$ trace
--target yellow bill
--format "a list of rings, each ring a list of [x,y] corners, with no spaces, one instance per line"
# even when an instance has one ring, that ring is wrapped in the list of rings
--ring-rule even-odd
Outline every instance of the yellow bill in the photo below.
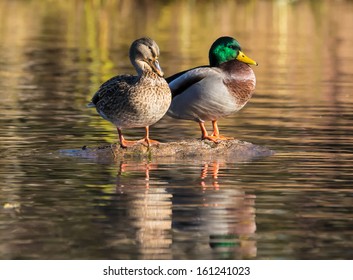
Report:
[[[254,65],[256,65],[257,67],[258,63],[253,60],[245,55],[242,51],[239,51],[238,56],[237,55],[236,59],[243,62],[247,64]]]

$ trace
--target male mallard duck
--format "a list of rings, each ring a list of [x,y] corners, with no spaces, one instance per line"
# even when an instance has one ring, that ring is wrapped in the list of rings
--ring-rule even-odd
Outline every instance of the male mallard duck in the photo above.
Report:
[[[216,142],[221,140],[232,139],[220,135],[217,123],[218,119],[229,115],[240,110],[248,101],[251,97],[254,91],[256,82],[255,74],[249,64],[253,65],[257,65],[257,63],[245,55],[241,50],[240,44],[234,38],[228,37],[219,37],[212,45],[209,52],[209,66],[201,66],[178,73],[166,79],[171,89],[173,97],[172,102],[167,114],[175,118],[197,121],[200,126],[202,134],[202,139],[207,139]],[[209,136],[205,126],[204,121],[212,121],[213,129],[213,133]]]
[[[105,119],[111,122],[117,127],[120,143],[122,147],[130,146],[140,142],[145,142],[148,146],[159,142],[149,138],[149,126],[155,123],[163,117],[167,111],[171,102],[171,92],[167,83],[163,77],[163,72],[158,62],[159,48],[155,41],[149,38],[140,38],[132,43],[129,54],[130,59],[137,72],[138,76],[128,75],[122,75],[116,76],[103,83],[93,97],[87,107],[96,107],[97,112]],[[145,137],[138,141],[129,141],[125,140],[122,134],[122,128],[145,127]]]

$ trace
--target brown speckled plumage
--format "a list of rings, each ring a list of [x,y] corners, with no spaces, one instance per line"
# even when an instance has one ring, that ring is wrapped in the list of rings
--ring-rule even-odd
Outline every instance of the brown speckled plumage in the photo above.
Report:
[[[96,107],[97,112],[105,119],[114,124],[118,129],[121,145],[126,147],[128,142],[122,136],[121,129],[125,128],[142,127],[146,127],[146,136],[143,140],[149,145],[151,143],[148,133],[148,127],[162,118],[168,110],[171,100],[171,93],[168,85],[164,78],[162,77],[163,73],[158,63],[159,48],[155,42],[148,38],[141,38],[133,43],[130,49],[130,58],[138,73],[138,76],[126,75],[120,75],[112,78],[101,85],[99,89],[93,97],[89,107]]]

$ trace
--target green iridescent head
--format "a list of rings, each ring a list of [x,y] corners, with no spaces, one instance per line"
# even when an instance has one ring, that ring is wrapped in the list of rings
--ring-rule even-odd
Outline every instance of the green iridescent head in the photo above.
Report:
[[[255,61],[245,55],[241,50],[239,42],[231,37],[225,36],[217,39],[212,45],[209,52],[209,60],[211,66],[218,66],[223,63],[232,60],[236,59],[245,63],[253,65],[259,65]]]

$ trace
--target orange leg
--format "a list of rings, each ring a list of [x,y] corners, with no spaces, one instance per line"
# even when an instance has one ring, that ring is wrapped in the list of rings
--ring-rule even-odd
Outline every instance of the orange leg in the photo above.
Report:
[[[208,140],[212,141],[216,143],[218,143],[218,141],[217,137],[212,136],[208,135],[208,133],[205,127],[205,126],[204,122],[199,122],[199,124],[202,134],[201,139],[204,140]]]
[[[217,121],[218,120],[214,120],[213,122],[212,120],[213,132],[211,136],[217,137],[218,140],[230,140],[235,138],[232,137],[226,137],[222,135],[220,135],[218,126]]]
[[[123,137],[121,129],[117,128],[119,136],[120,143],[121,147],[125,148],[130,147],[136,144],[141,143],[147,143],[148,148],[151,145],[160,143],[158,141],[150,139],[149,136],[149,126],[145,127],[145,136],[143,139],[139,140],[132,141],[127,140]]]
[[[125,139],[122,134],[122,132],[120,128],[117,128],[118,133],[119,137],[120,144],[122,148],[125,148],[130,147],[138,143],[138,141],[133,141],[125,140]]]
[[[146,142],[148,147],[155,144],[159,144],[161,142],[154,140],[150,139],[149,136],[149,128],[147,125],[145,128],[145,137],[137,142],[140,142],[138,143],[145,142]]]
[[[199,122],[202,134],[202,140],[206,140],[205,139],[215,142],[213,143],[217,143],[222,140],[227,140],[232,139],[234,138],[228,138],[223,136],[219,134],[219,130],[218,128],[217,121],[212,121],[213,129],[213,133],[210,135],[208,135],[208,133],[205,127],[204,122]]]

